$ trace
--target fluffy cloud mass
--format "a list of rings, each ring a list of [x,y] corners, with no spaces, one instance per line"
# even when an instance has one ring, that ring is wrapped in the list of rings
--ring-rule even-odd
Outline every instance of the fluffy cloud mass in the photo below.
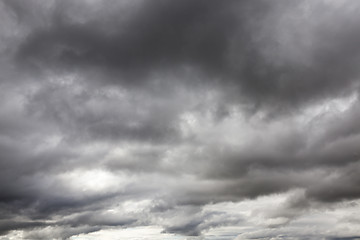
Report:
[[[293,239],[360,240],[360,69],[360,1],[217,0],[78,0],[1,0],[0,7],[0,239],[67,239],[78,240],[101,239],[199,239],[208,240]]]

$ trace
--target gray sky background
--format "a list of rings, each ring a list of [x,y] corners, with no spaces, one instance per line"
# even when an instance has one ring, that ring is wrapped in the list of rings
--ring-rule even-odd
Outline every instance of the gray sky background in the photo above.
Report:
[[[94,239],[245,240],[253,239],[336,240],[360,240],[360,31],[360,2],[348,0],[290,1],[282,0],[95,0],[0,0],[0,239],[61,239],[84,240]]]

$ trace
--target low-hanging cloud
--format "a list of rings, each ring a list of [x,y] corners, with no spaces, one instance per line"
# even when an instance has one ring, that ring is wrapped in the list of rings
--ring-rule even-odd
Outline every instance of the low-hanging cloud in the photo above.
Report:
[[[208,1],[202,0],[158,1],[71,1],[3,0],[0,4],[0,69],[2,73],[0,77],[0,236],[28,239],[71,239],[75,236],[98,236],[106,231],[160,227],[159,236],[183,235],[196,238],[241,239],[311,239],[357,239],[356,217],[351,214],[357,206],[360,195],[359,183],[360,133],[359,77],[358,64],[360,59],[359,4],[353,1],[290,2],[281,0]],[[329,215],[342,217],[337,223],[324,219]],[[298,230],[313,219],[315,227]],[[266,201],[276,205],[267,209]],[[320,233],[326,227],[333,230]]]

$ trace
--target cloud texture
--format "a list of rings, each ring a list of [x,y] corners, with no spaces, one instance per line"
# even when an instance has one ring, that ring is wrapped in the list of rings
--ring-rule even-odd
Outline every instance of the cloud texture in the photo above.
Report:
[[[96,0],[50,0],[1,0],[0,8],[0,239],[144,239],[206,239],[359,239],[360,159],[360,70],[360,3],[349,1],[226,0],[222,1],[192,0]]]

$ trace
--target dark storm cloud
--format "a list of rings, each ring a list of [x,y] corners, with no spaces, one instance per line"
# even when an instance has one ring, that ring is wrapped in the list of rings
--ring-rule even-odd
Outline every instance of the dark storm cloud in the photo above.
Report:
[[[188,205],[186,206],[175,206],[166,210],[162,209],[162,211],[158,212],[154,212],[157,217],[161,219],[166,219],[164,233],[172,233],[190,236],[201,236],[202,233],[213,228],[224,226],[228,226],[234,224],[238,224],[243,221],[243,217],[239,214],[232,214],[230,215],[224,212],[218,211],[201,211],[201,207]],[[174,219],[171,218],[174,214],[178,214],[178,218]]]
[[[207,182],[203,182],[199,179],[199,183],[189,187],[184,186],[181,188],[181,194],[173,193],[171,194],[176,200],[176,204],[183,205],[202,206],[211,203],[215,203],[231,201],[241,201],[247,199],[255,199],[259,197],[277,193],[283,193],[295,188],[304,188],[317,182],[319,177],[321,177],[326,174],[313,175],[318,173],[299,172],[276,170],[272,171],[268,170],[254,170],[245,175],[243,175],[236,180],[214,180]]]
[[[207,166],[206,176],[210,178],[227,178],[234,179],[243,177],[247,172],[257,168],[267,170],[291,170],[300,171],[308,169],[325,168],[335,168],[358,162],[360,156],[360,152],[358,147],[360,143],[358,122],[359,120],[359,101],[355,100],[347,110],[338,115],[331,117],[319,116],[318,121],[314,121],[308,126],[298,129],[295,124],[291,127],[282,128],[276,130],[276,136],[269,134],[261,135],[260,140],[256,137],[255,140],[249,139],[248,147],[241,149],[230,147],[226,149],[222,147],[212,146],[207,150],[205,155],[193,156],[212,163]],[[317,129],[322,129],[320,134]],[[294,123],[289,122],[290,126]]]
[[[92,212],[79,215],[67,220],[61,221],[57,224],[68,225],[72,227],[77,227],[82,225],[97,226],[129,226],[135,223],[138,220],[129,218],[116,216],[112,216],[109,214],[105,214],[101,212],[98,212],[94,211]]]
[[[213,228],[230,225],[238,224],[241,222],[241,218],[238,216],[229,216],[225,214],[214,212],[216,213],[207,213],[200,216],[190,221],[180,225],[178,224],[171,226],[165,228],[164,233],[173,233],[190,236],[200,236],[202,232]]]
[[[55,150],[50,153],[35,154],[28,148],[31,146],[21,145],[19,147],[14,147],[15,145],[11,147],[2,143],[0,144],[1,154],[1,189],[2,189],[0,198],[2,203],[9,204],[11,209],[16,211],[18,206],[27,206],[37,200],[39,196],[39,188],[42,188],[43,183],[34,181],[36,178],[36,174],[40,175],[45,172],[49,172],[58,167],[63,168],[67,158],[71,157],[73,155],[64,149],[60,151]],[[13,209],[10,204],[14,204],[14,209]]]
[[[1,2],[0,62],[1,78],[0,101],[0,235],[6,235],[16,230],[24,230],[24,237],[31,239],[69,238],[74,235],[107,229],[140,226],[162,226],[164,233],[198,236],[211,229],[227,226],[246,224],[243,216],[203,210],[208,205],[226,202],[235,202],[299,190],[300,194],[289,197],[282,208],[271,210],[266,217],[286,219],[265,225],[274,228],[285,225],[313,208],[332,206],[339,202],[360,199],[359,161],[360,149],[359,71],[360,51],[359,17],[351,9],[360,9],[356,3],[335,7],[327,3],[291,2],[283,0],[265,1],[201,0],[157,1],[67,1],[5,0]]]
[[[47,226],[48,225],[44,222],[28,221],[29,222],[23,221],[24,222],[18,221],[0,221],[0,236],[5,234],[9,232],[10,231],[18,229],[32,229],[34,228]]]
[[[348,237],[330,237],[326,239],[333,240],[356,240],[360,239],[360,236],[352,236]]]
[[[344,170],[341,171],[337,174],[333,174],[336,176],[331,177],[325,181],[321,181],[313,186],[309,188],[307,193],[310,198],[314,198],[321,201],[328,202],[337,202],[346,199],[358,199],[360,196],[360,190],[359,185],[360,181],[359,174],[359,166],[358,161],[356,164],[352,164],[347,166]]]
[[[38,231],[28,232],[23,235],[23,238],[28,239],[34,239],[45,240],[50,238],[63,239],[69,239],[70,237],[78,235],[84,233],[89,233],[98,231],[102,229],[102,227],[98,226],[88,226],[74,227],[74,228],[66,226],[66,227],[62,228],[58,227],[50,228],[47,229],[42,231]]]
[[[149,101],[150,96],[146,96],[140,92],[129,93],[125,90],[122,94],[126,97],[107,93],[96,88],[78,85],[76,83],[69,86],[63,86],[55,84],[50,84],[42,88],[34,94],[29,96],[28,101],[28,109],[29,115],[40,118],[46,121],[55,121],[64,132],[68,131],[70,135],[74,134],[71,138],[100,139],[115,141],[127,140],[142,141],[169,141],[176,138],[176,133],[173,124],[174,119],[177,115],[181,104],[176,102],[177,98],[174,98],[172,109],[160,102],[154,103]],[[74,90],[74,88],[79,88],[79,90]],[[163,110],[168,107],[167,111]]]
[[[210,2],[202,1],[181,1],[177,2],[159,1],[146,2],[135,12],[137,13],[115,28],[115,32],[111,32],[112,29],[99,29],[92,22],[82,24],[67,22],[61,8],[52,20],[49,27],[36,29],[26,39],[20,48],[17,58],[21,61],[46,63],[47,61],[70,68],[76,64],[77,67],[84,66],[92,66],[104,68],[108,71],[118,70],[129,77],[133,75],[130,81],[137,81],[142,75],[159,68],[176,67],[183,65],[194,65],[209,71],[217,71],[222,68],[226,55],[226,50],[231,32],[234,27],[234,14],[228,14],[234,1]],[[99,16],[100,20],[106,16]],[[117,22],[116,18],[110,20]]]
[[[229,1],[216,2],[200,1],[183,1],[174,3],[166,1],[147,1],[115,29],[104,27],[100,28],[93,22],[77,23],[65,19],[67,9],[71,7],[71,3],[65,3],[66,8],[57,6],[56,14],[47,27],[34,29],[20,46],[17,57],[20,61],[37,66],[45,66],[49,63],[56,68],[72,69],[82,67],[95,67],[107,72],[117,72],[121,74],[110,78],[119,80],[124,84],[132,84],[149,80],[149,72],[173,71],[176,75],[186,66],[197,69],[204,73],[207,79],[222,78],[221,84],[230,86],[236,91],[229,95],[248,97],[255,108],[264,107],[280,111],[288,111],[290,107],[298,106],[316,100],[344,94],[351,90],[358,76],[357,65],[360,56],[358,45],[359,40],[357,18],[353,16],[348,17],[335,13],[333,17],[325,15],[320,23],[308,26],[310,32],[300,37],[311,42],[311,46],[293,43],[289,46],[299,51],[310,52],[294,62],[291,51],[285,52],[288,43],[281,36],[288,33],[290,40],[295,38],[297,33],[290,27],[298,27],[300,32],[307,28],[301,22],[288,26],[274,21],[272,16],[286,10],[301,15],[298,5],[276,1],[272,4],[262,1],[243,1],[239,2]],[[318,10],[315,6],[308,15],[311,19],[318,15]],[[106,16],[99,16],[95,21],[105,21]],[[109,21],[116,21],[111,14]],[[285,28],[279,32],[277,28]],[[262,16],[261,21],[256,18]]]

